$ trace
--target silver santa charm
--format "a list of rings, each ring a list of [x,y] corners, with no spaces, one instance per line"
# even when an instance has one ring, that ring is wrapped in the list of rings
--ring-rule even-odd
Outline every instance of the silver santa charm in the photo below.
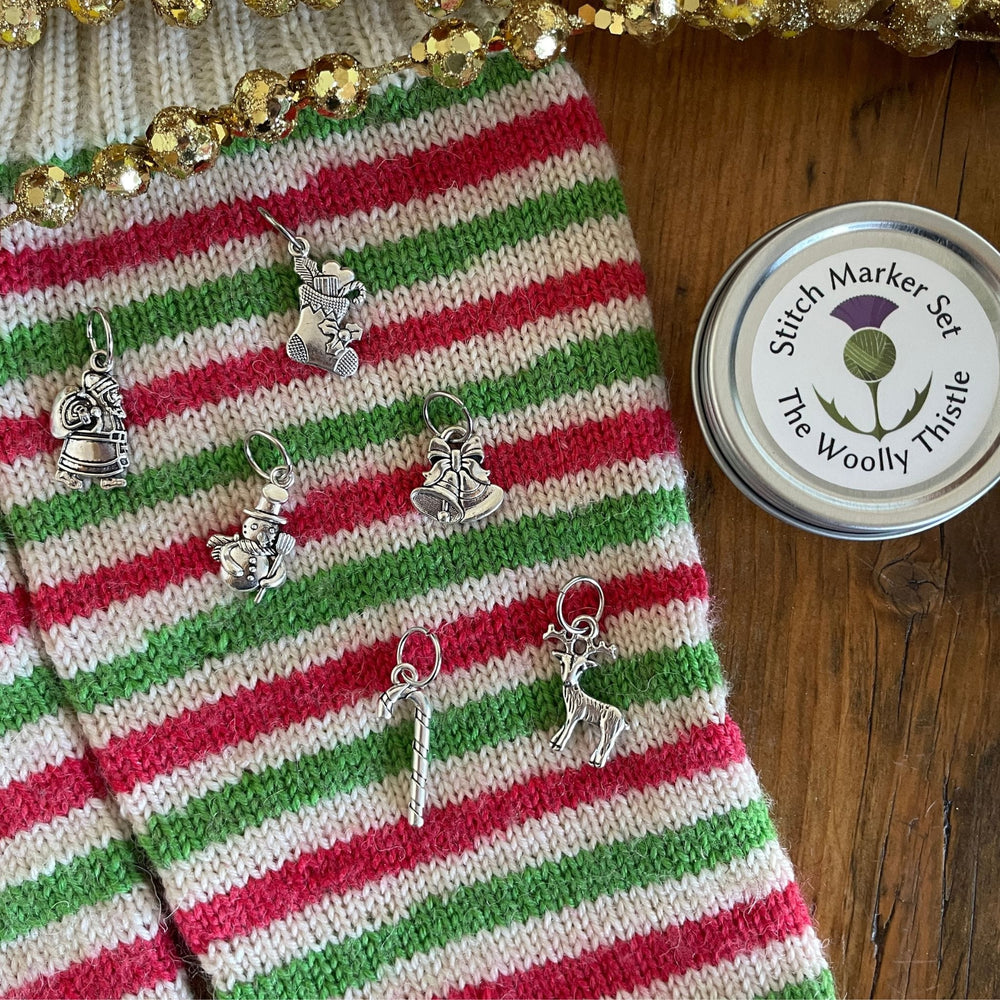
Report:
[[[596,641],[605,604],[603,589],[597,581],[589,577],[579,576],[569,581],[561,590],[557,599],[556,616],[562,628],[550,625],[542,638],[558,640],[563,648],[552,653],[559,665],[562,682],[562,693],[566,710],[566,722],[552,737],[549,745],[558,752],[565,748],[577,724],[582,721],[599,728],[600,739],[588,760],[594,767],[605,766],[621,733],[630,727],[619,708],[602,702],[583,691],[579,680],[585,671],[598,665],[598,658],[617,659],[617,648],[602,641]],[[597,588],[598,608],[593,615],[580,614],[568,623],[564,615],[564,601],[570,590],[585,583]]]
[[[435,391],[426,396],[423,407],[423,416],[425,423],[434,436],[428,448],[428,459],[432,466],[424,475],[424,485],[411,491],[411,501],[418,511],[439,521],[453,523],[475,521],[489,516],[501,506],[504,498],[504,489],[490,482],[490,473],[483,467],[484,453],[482,441],[473,431],[471,414],[459,398],[447,392]],[[431,420],[429,409],[432,400],[446,399],[461,408],[466,426],[454,426],[438,429]]]
[[[256,506],[252,509],[244,509],[245,519],[240,533],[233,535],[213,535],[207,540],[213,556],[220,564],[222,579],[236,591],[254,593],[254,602],[260,604],[268,590],[279,587],[287,578],[285,560],[295,548],[295,538],[281,530],[287,520],[280,514],[283,504],[289,500],[289,488],[294,480],[287,451],[275,437],[261,430],[253,430],[244,443],[244,451],[252,467],[266,481]],[[283,460],[282,464],[265,473],[253,456],[250,445],[254,436],[263,438],[278,448]]]
[[[294,269],[302,283],[299,287],[300,313],[299,321],[286,346],[288,356],[300,363],[313,365],[344,377],[353,376],[359,369],[359,356],[351,345],[362,337],[362,327],[355,323],[345,323],[348,310],[364,303],[367,293],[364,285],[356,279],[354,273],[332,259],[319,264],[309,255],[310,245],[305,239],[297,236],[278,222],[264,208],[257,208],[261,215],[287,239]]]
[[[110,324],[102,311],[96,309],[87,321],[87,336],[91,349],[90,361],[82,373],[79,386],[66,388],[59,394],[53,404],[50,423],[52,435],[63,442],[57,465],[56,479],[73,489],[83,489],[88,481],[96,480],[103,489],[121,488],[126,484],[125,473],[129,465],[129,450],[125,421],[126,416],[119,387],[112,373],[114,344]],[[93,332],[94,315],[99,317],[104,329],[106,347],[99,350]]]

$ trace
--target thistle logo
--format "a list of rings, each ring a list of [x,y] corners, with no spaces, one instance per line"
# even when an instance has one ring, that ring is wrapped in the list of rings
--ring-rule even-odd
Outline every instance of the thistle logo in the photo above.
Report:
[[[826,413],[840,426],[861,435],[872,436],[879,442],[887,435],[904,427],[914,419],[924,406],[931,388],[932,372],[923,389],[915,389],[913,402],[900,421],[891,427],[883,427],[879,404],[879,387],[895,366],[897,358],[896,346],[892,340],[881,328],[882,323],[898,308],[894,302],[878,295],[860,295],[845,300],[832,310],[830,315],[846,324],[854,332],[848,339],[843,350],[843,362],[849,373],[866,384],[871,394],[875,423],[869,430],[860,427],[838,409],[833,398],[825,399],[814,385],[813,390]]]

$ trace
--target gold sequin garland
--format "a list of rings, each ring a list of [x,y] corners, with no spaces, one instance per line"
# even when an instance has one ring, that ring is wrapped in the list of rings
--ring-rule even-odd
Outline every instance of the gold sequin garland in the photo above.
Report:
[[[462,88],[476,80],[490,50],[507,49],[526,69],[538,69],[563,56],[571,33],[594,29],[655,41],[684,21],[699,27],[714,27],[740,40],[764,29],[783,37],[795,36],[814,23],[835,27],[851,26],[877,30],[883,40],[913,53],[928,53],[950,45],[958,37],[1000,41],[1000,0],[881,0],[874,8],[869,0],[611,0],[606,7],[585,3],[574,15],[553,0],[515,0],[498,25],[481,26],[454,16],[463,0],[416,0],[421,9],[438,20],[406,56],[369,68],[347,53],[326,54],[287,77],[266,68],[249,71],[237,82],[230,104],[206,112],[192,107],[168,107],[157,114],[142,137],[98,150],[90,170],[74,178],[54,164],[31,167],[16,179],[13,194],[14,210],[0,221],[0,229],[22,220],[44,227],[60,227],[77,215],[85,188],[98,188],[122,198],[143,194],[156,171],[183,179],[212,166],[224,146],[238,136],[271,143],[291,134],[298,111],[309,106],[321,115],[343,120],[363,111],[371,87],[385,77],[407,68],[432,77],[445,87]],[[45,11],[41,0],[0,0],[0,43],[13,47],[34,44],[44,27]],[[205,20],[212,0],[154,0],[158,9],[169,10],[172,19],[190,26]],[[126,0],[61,0],[78,18],[98,21],[113,16]],[[274,17],[297,0],[251,0],[255,9]],[[306,0],[312,7],[334,7],[342,0]]]

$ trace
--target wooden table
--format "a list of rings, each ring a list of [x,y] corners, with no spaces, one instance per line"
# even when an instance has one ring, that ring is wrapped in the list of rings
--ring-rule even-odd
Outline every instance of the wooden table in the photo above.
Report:
[[[723,270],[755,237],[799,213],[854,199],[909,200],[955,217],[1000,244],[1000,67],[995,49],[971,43],[927,59],[906,58],[867,35],[816,30],[792,42],[761,37],[742,43],[684,27],[655,48],[604,36],[577,39],[570,53],[593,93],[617,157],[648,280],[689,478],[692,512],[714,588],[718,643],[732,688],[731,711],[744,733],[829,954],[841,995],[893,997],[997,997],[1000,988],[1000,488],[940,528],[885,543],[833,541],[784,525],[744,498],[709,456],[693,413],[689,370],[692,341],[700,312]]]

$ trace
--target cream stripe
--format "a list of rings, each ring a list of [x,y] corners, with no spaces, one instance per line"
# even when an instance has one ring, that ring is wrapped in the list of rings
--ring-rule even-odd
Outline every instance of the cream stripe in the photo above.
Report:
[[[144,989],[135,994],[126,994],[120,1000],[188,1000],[194,996],[185,974],[179,967],[176,976],[173,980],[160,982],[151,988]]]
[[[247,597],[230,590],[215,572],[141,596],[133,597],[64,625],[54,625],[46,635],[46,646],[64,677],[74,678],[79,672],[93,672],[100,664],[144,646],[151,632],[212,609]],[[490,518],[492,523],[512,523],[527,517],[556,514],[571,509],[580,508],[603,499],[652,492],[668,484],[679,485],[680,469],[675,456],[657,457],[618,463],[556,479],[508,487],[502,508]],[[288,564],[289,580],[309,579],[324,570],[378,556],[386,552],[413,548],[444,536],[478,530],[477,525],[449,525],[429,520],[414,510],[387,520],[344,530],[298,546]],[[229,509],[236,512],[249,507],[257,497],[248,497],[244,504]]]
[[[109,522],[71,530],[40,543],[26,542],[21,558],[36,587],[42,584],[55,585],[119,562],[125,552],[132,558],[204,533],[207,525],[230,522],[233,509],[240,510],[251,492],[246,481],[241,487],[221,486],[119,516]],[[609,332],[641,326],[648,308],[644,301],[634,299],[605,309],[580,310],[516,330],[509,328],[497,336],[411,356],[378,367],[369,379],[380,388],[376,397],[384,406],[404,396],[398,386],[412,387],[417,393],[429,391],[433,376],[426,373],[449,369],[458,377],[478,378],[477,368],[462,368],[464,356],[501,376],[528,367],[546,350],[564,348],[575,340],[592,341]],[[358,460],[377,462],[379,453],[394,446],[388,443],[317,460],[317,466],[326,463],[330,470],[316,473],[317,482],[333,474],[335,469],[356,470]],[[372,399],[347,397],[350,412],[373,407]],[[660,391],[650,405],[666,406],[661,376],[647,380]],[[307,462],[296,465],[299,492],[311,466]],[[622,391],[617,385],[596,388],[593,394]],[[350,393],[355,380],[345,380],[337,390]],[[291,422],[294,413],[284,417]]]
[[[364,789],[356,789],[268,820],[223,843],[212,844],[171,865],[165,879],[174,906],[185,909],[244,883],[262,871],[275,870],[289,860],[396,821],[399,814],[399,797],[408,775],[393,775]],[[181,808],[219,785],[234,772],[230,759],[236,755],[244,768],[272,767],[317,751],[347,744],[388,727],[377,715],[377,698],[370,698],[337,712],[246,742],[137,789],[122,800],[125,810],[144,804],[142,823],[147,824],[150,806],[166,812],[173,806]],[[552,676],[554,671],[548,649],[535,647],[525,653],[487,662],[467,672],[449,675],[435,693],[435,711],[466,704]],[[496,757],[496,747],[434,764],[440,779],[429,793],[429,804],[443,806],[498,788],[493,777],[475,770],[479,756]],[[724,721],[725,690],[721,686],[670,702],[657,728],[670,740],[693,727]],[[546,748],[528,777],[564,769],[567,758],[586,758],[588,739],[582,735],[575,741],[581,745],[564,756],[554,755],[537,733],[526,740],[529,749],[537,743]],[[155,785],[171,796],[154,803],[142,800]],[[656,649],[655,643],[643,643],[647,649]],[[638,707],[629,717],[647,711]]]
[[[284,728],[259,734],[253,740],[227,745],[221,752],[208,754],[168,774],[162,774],[117,797],[122,812],[142,832],[146,832],[151,815],[184,808],[191,800],[205,796],[209,791],[239,780],[246,770],[258,773],[304,755],[310,756],[384,730],[387,724],[376,716],[376,697],[359,700],[320,719],[311,718]],[[451,690],[467,691],[469,686],[483,683],[482,678],[458,671],[442,680],[435,694],[436,699],[447,699]],[[536,676],[552,675],[551,664],[546,672],[543,659]],[[455,694],[458,703],[464,703],[471,696],[459,694]],[[649,647],[642,643],[640,649],[645,652],[657,640],[651,635]],[[606,634],[613,639],[617,633],[610,624]],[[534,656],[542,656],[542,651],[536,650]]]
[[[670,784],[628,792],[573,808],[568,807],[498,830],[478,842],[472,849],[420,864],[339,896],[332,895],[241,937],[211,943],[202,960],[223,991],[323,948],[380,928],[388,936],[413,905],[432,897],[449,898],[457,889],[593,850],[596,845],[622,843],[666,830],[678,830],[696,821],[743,807],[761,794],[751,766],[745,762]],[[784,860],[776,843],[768,846],[778,865]]]
[[[332,256],[346,248],[357,251],[482,218],[523,202],[528,192],[532,198],[570,188],[580,181],[609,181],[615,178],[614,158],[607,147],[588,147],[532,162],[529,166],[471,185],[394,205],[391,210],[357,211],[334,223],[324,220],[299,228],[298,234],[307,239],[318,257]],[[122,304],[177,290],[179,278],[183,287],[194,287],[258,267],[289,261],[284,240],[270,232],[262,235],[231,240],[209,252],[195,252],[186,256],[147,264],[62,288],[54,287],[41,296],[34,292],[8,296],[18,326],[71,314],[97,305]],[[0,415],[17,416],[49,410],[53,376],[62,384],[79,376],[79,366],[45,377],[31,376],[24,380],[11,380],[4,386]],[[128,387],[147,378],[136,362],[143,350],[123,352],[115,369],[121,385]],[[373,299],[362,314],[366,326],[382,320]],[[333,230],[341,242],[330,248]]]
[[[12,941],[0,942],[0,984],[7,989],[14,989],[42,976],[52,975],[74,964],[96,956],[103,949],[141,939],[151,940],[157,933],[157,925],[152,915],[158,913],[158,905],[150,887],[140,883],[125,893],[81,908],[57,921]]]
[[[17,884],[35,879],[54,870],[56,865],[65,864],[96,849],[105,847],[114,839],[122,839],[122,831],[104,799],[95,796],[82,806],[45,823],[40,823],[5,840],[0,840],[0,891]]]
[[[79,733],[75,716],[60,708],[57,714],[46,716],[0,736],[0,793],[12,782],[23,782],[31,775],[59,765],[69,757],[78,757],[83,754],[85,745]]]
[[[747,858],[719,865],[696,876],[686,875],[680,879],[622,891],[560,911],[554,920],[552,913],[468,936],[386,968],[377,981],[344,993],[344,1000],[371,997],[431,998],[457,986],[488,981],[565,957],[573,957],[641,935],[714,916],[741,903],[765,898],[769,893],[782,890],[794,880],[790,864],[775,842],[750,853]]]
[[[12,685],[19,679],[30,677],[34,670],[42,666],[41,655],[35,637],[28,628],[18,625],[12,631],[12,641],[0,644],[0,686]],[[0,690],[0,698],[4,695]]]
[[[238,691],[307,670],[326,661],[336,659],[371,642],[384,641],[412,623],[437,624],[548,593],[575,575],[588,574],[603,580],[626,575],[671,559],[671,552],[697,551],[690,525],[682,524],[669,536],[607,549],[581,557],[513,570],[507,569],[475,581],[463,581],[400,601],[386,603],[300,633],[271,641],[221,659],[213,659],[166,683],[108,705],[98,706],[94,714],[80,716],[92,745],[99,750],[115,737],[120,737],[215,702]],[[677,648],[681,643],[693,645],[708,639],[707,602],[673,602],[661,623],[664,647]]]
[[[309,366],[303,367],[303,379],[317,391],[303,394],[300,384],[266,386],[253,393],[169,417],[130,432],[135,469],[145,469],[196,450],[184,436],[199,433],[200,448],[215,447],[241,437],[264,419],[302,423],[314,412],[325,416],[366,411],[376,404],[386,405],[422,389],[423,394],[443,383],[430,381],[447,372],[447,385],[482,380],[484,371],[512,374],[552,349],[649,324],[649,306],[644,299],[627,301],[625,313],[634,321],[627,327],[609,327],[608,321],[622,310],[579,310],[446,346],[399,357],[365,369],[364,378],[336,380],[335,392],[330,384],[333,377]],[[54,480],[57,452],[16,459],[12,465],[0,465],[3,512],[39,499],[47,500],[63,489]],[[472,271],[452,277],[465,288],[463,293],[432,288],[414,288],[404,301],[408,316],[436,315],[442,310],[473,299],[478,284],[485,298],[498,294],[498,283],[483,266],[489,253],[477,262],[478,275]],[[555,250],[523,243],[524,254],[516,258],[520,264],[536,262],[542,270],[557,270],[544,262]],[[525,287],[539,275],[528,266],[519,269],[503,287]],[[283,344],[295,323],[291,314],[286,314],[287,326],[275,327],[274,344]],[[616,248],[609,246],[608,263],[621,259]],[[582,328],[574,329],[573,320],[583,318]]]
[[[272,147],[261,148],[247,155],[220,157],[212,169],[199,176],[199,184],[174,182],[159,176],[146,195],[130,203],[128,217],[134,225],[143,225],[251,197],[266,199],[284,191],[302,187],[304,179],[321,170],[405,156],[468,136],[474,135],[585,94],[582,82],[569,66],[560,66],[521,82],[506,86],[473,102],[462,102],[449,108],[420,112],[418,129],[407,121],[375,124],[345,135],[334,134],[322,140],[307,138]],[[22,249],[72,245],[82,232],[105,232],[99,205],[85,198],[78,225],[68,230],[49,231],[31,226],[16,227],[17,246]],[[18,321],[16,307],[8,311],[0,299],[0,328],[5,330]]]
[[[822,946],[811,926],[802,935],[771,942],[763,947],[711,965],[706,965],[665,981],[657,980],[638,990],[617,993],[615,1000],[687,1000],[692,997],[725,998],[729,1000],[752,999],[820,975],[827,967]]]
[[[199,580],[170,585],[161,591],[127,601],[108,611],[96,611],[85,623],[52,629],[48,650],[65,675],[74,677],[81,672],[94,672],[99,664],[144,648],[150,633],[223,605],[249,598],[232,590],[214,573]],[[548,482],[526,491],[519,486],[508,489],[502,510],[493,516],[494,522],[512,523],[521,518],[536,515],[551,515],[571,509],[579,509],[605,497],[632,496],[641,491],[650,492],[663,482],[664,467],[669,471],[670,460],[645,463],[618,463],[599,470]],[[474,525],[441,525],[414,512],[365,528],[355,528],[300,546],[288,568],[289,580],[313,579],[317,573],[337,565],[361,562],[366,556],[413,547],[444,533],[449,526],[464,532],[477,530]]]

